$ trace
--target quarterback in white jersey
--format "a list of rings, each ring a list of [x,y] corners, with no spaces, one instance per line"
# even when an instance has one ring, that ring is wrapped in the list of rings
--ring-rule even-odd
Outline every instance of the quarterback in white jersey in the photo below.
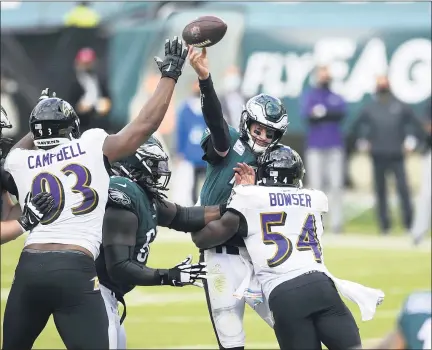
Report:
[[[193,240],[198,247],[207,248],[216,245],[234,233],[243,237],[257,277],[274,318],[274,330],[281,349],[321,349],[321,341],[330,349],[348,349],[361,346],[359,331],[353,316],[340,297],[336,287],[345,295],[358,303],[364,319],[370,319],[375,311],[377,303],[382,301],[383,293],[352,282],[339,280],[333,277],[325,266],[321,237],[323,233],[322,215],[328,211],[328,203],[326,195],[320,191],[302,188],[302,181],[305,171],[301,157],[289,147],[279,145],[265,153],[258,161],[257,177],[258,186],[254,185],[255,175],[251,167],[243,163],[237,170],[236,182],[240,184],[249,184],[235,187],[227,205],[227,211],[220,220],[209,223],[204,229],[193,234]]]
[[[187,54],[187,48],[176,36],[173,41],[165,40],[165,58],[154,58],[162,76],[153,96],[148,100],[137,117],[116,134],[110,135],[100,129],[91,129],[81,135],[79,128],[79,118],[70,103],[55,97],[50,97],[48,92],[43,96],[30,115],[30,134],[18,143],[6,159],[4,169],[13,179],[17,189],[21,207],[24,203],[25,194],[29,191],[35,196],[42,192],[50,192],[54,200],[54,207],[30,233],[19,261],[6,307],[3,325],[3,349],[30,349],[52,314],[57,328],[66,348],[109,349],[108,332],[108,319],[100,290],[94,261],[97,257],[102,239],[102,226],[108,194],[110,164],[132,154],[157,130],[167,110],[177,80],[181,74]]]

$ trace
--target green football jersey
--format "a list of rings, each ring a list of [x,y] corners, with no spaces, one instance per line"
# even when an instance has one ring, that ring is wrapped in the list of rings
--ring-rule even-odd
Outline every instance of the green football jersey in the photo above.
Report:
[[[416,292],[411,294],[406,300],[398,320],[398,327],[405,341],[406,349],[431,349],[431,329],[432,325],[431,320],[431,298],[432,296],[431,291],[425,291],[423,292]]]
[[[114,176],[110,179],[109,193],[107,207],[114,207],[128,210],[134,213],[138,219],[138,229],[136,233],[136,243],[133,254],[133,260],[139,265],[144,266],[147,262],[150,250],[150,245],[155,239],[157,232],[157,211],[155,203],[149,199],[147,195],[141,187],[129,179],[124,177]],[[99,282],[117,293],[123,295],[136,287],[132,285],[121,285],[112,281],[106,272],[106,268],[101,264],[97,264],[98,270]],[[101,253],[97,260],[103,259],[101,262],[104,266],[104,254],[102,248]]]
[[[256,167],[256,157],[252,150],[240,140],[240,133],[230,126],[229,127],[229,131],[231,139],[230,145],[230,149],[226,157],[224,158],[218,163],[214,165],[208,163],[207,168],[205,181],[201,190],[200,197],[200,201],[201,205],[217,205],[226,202],[228,199],[235,181],[233,168],[237,167],[237,163],[243,162]],[[206,128],[201,141],[201,146],[204,148],[203,146],[210,136],[210,131]]]

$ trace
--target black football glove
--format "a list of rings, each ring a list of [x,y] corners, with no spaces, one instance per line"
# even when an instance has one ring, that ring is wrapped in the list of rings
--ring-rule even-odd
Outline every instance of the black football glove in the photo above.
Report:
[[[168,270],[161,270],[162,273],[161,278],[161,285],[170,285],[176,287],[182,287],[186,285],[195,285],[201,287],[197,280],[203,280],[207,278],[206,273],[207,273],[206,264],[205,262],[198,263],[196,264],[192,264],[192,258],[190,254],[186,259],[174,267]]]
[[[182,43],[182,40],[175,36],[172,42],[168,39],[166,39],[165,46],[165,55],[164,60],[156,56],[154,58],[163,77],[169,77],[177,81],[181,74],[185,63],[188,52],[187,45]]]
[[[22,227],[25,232],[31,230],[38,225],[41,220],[43,219],[44,215],[50,212],[54,205],[54,199],[50,193],[44,192],[40,193],[33,197],[29,191],[25,199],[25,204],[22,215],[18,220],[18,222]]]

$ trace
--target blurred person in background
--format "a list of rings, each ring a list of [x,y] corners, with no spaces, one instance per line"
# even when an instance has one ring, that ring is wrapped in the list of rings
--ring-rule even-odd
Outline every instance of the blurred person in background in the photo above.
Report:
[[[420,242],[426,233],[430,230],[431,224],[431,183],[432,179],[431,174],[431,159],[432,137],[432,101],[430,98],[427,103],[424,115],[424,129],[427,135],[422,163],[422,175],[420,188],[415,210],[414,220],[412,230],[412,234],[415,244],[421,243]]]
[[[19,112],[14,98],[14,94],[18,91],[18,83],[8,77],[2,72],[1,75],[1,102],[4,109],[8,111],[8,119],[14,127],[4,130],[4,135],[9,137],[13,137],[19,133],[20,123]]]
[[[335,233],[341,233],[343,225],[343,198],[344,176],[344,155],[345,153],[341,123],[346,115],[346,104],[343,97],[331,91],[330,87],[331,79],[329,68],[325,66],[321,66],[316,68],[316,75],[317,85],[305,93],[302,103],[301,114],[307,120],[308,126],[307,142],[305,154],[306,168],[308,169],[307,176],[309,187],[323,191],[327,185],[330,204],[333,210],[330,214],[330,230]]]
[[[72,83],[70,90],[70,95],[69,100],[79,116],[81,123],[80,128],[84,131],[91,128],[98,128],[107,129],[108,125],[106,117],[111,108],[111,103],[106,82],[101,78],[96,70],[97,66],[97,59],[95,51],[91,48],[81,48],[78,52],[75,58],[75,63],[76,79]]]
[[[412,222],[412,215],[411,196],[407,181],[405,169],[405,154],[413,151],[416,146],[416,138],[408,131],[410,127],[422,128],[411,108],[400,101],[392,94],[387,76],[381,75],[376,78],[376,93],[373,100],[364,106],[353,127],[358,137],[357,146],[359,150],[369,152],[372,160],[374,183],[380,229],[382,234],[387,234],[391,228],[391,222],[388,209],[388,194],[386,186],[386,177],[388,173],[394,173],[401,206],[401,214],[404,226],[408,231]]]
[[[65,19],[65,26],[71,27],[84,28],[93,28],[98,26],[100,22],[100,18],[98,14],[95,10],[90,7],[91,2],[87,1],[81,1],[68,13],[66,14]]]
[[[177,126],[176,130],[177,144],[177,155],[180,162],[185,162],[194,169],[191,177],[183,178],[179,184],[182,188],[191,191],[184,196],[190,198],[192,203],[197,203],[199,192],[199,183],[204,178],[206,170],[206,162],[202,159],[203,153],[200,143],[203,134],[207,126],[205,123],[201,108],[199,81],[195,80],[192,86],[192,96],[186,99],[180,107],[177,116]],[[187,184],[188,180],[191,184]]]
[[[237,130],[239,130],[240,120],[241,114],[246,101],[240,90],[242,79],[240,72],[237,66],[233,65],[227,69],[223,81],[223,93],[220,98],[223,113],[226,120],[228,124]]]
[[[432,344],[431,333],[432,326],[431,317],[431,307],[432,295],[431,291],[417,291],[410,294],[405,301],[401,311],[399,315],[395,329],[389,334],[375,347],[372,349],[392,349],[403,350],[408,349],[412,350],[419,349],[431,349]]]

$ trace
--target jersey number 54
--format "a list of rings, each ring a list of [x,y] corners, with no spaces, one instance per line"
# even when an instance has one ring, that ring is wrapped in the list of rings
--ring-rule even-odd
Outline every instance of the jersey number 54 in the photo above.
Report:
[[[260,216],[261,227],[263,243],[267,245],[276,244],[276,251],[273,257],[267,260],[268,267],[275,267],[281,265],[291,256],[293,249],[293,245],[290,239],[286,237],[281,233],[272,231],[272,226],[285,226],[286,212],[276,212],[272,213],[261,213]],[[300,251],[306,251],[311,250],[317,263],[322,263],[322,253],[320,244],[316,232],[316,220],[314,214],[309,214],[306,218],[296,243],[296,249]]]

